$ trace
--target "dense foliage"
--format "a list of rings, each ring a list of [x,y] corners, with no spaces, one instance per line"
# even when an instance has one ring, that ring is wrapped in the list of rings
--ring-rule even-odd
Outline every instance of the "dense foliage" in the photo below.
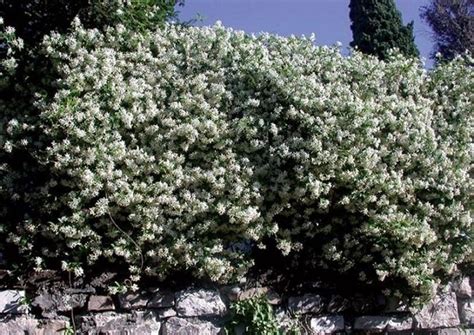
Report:
[[[4,18],[5,24],[14,28],[20,38],[30,45],[41,41],[43,36],[53,31],[66,32],[75,16],[79,16],[86,26],[98,28],[119,23],[123,24],[130,28],[137,29],[153,28],[161,24],[170,18],[176,18],[175,5],[185,3],[181,0],[134,0],[130,1],[122,0],[77,0],[73,1],[63,0],[2,0],[0,4],[0,17]]]
[[[413,21],[404,27],[401,14],[397,9],[394,0],[351,0],[349,5],[350,11],[351,27],[353,35],[352,47],[356,47],[361,51],[367,54],[375,55],[381,59],[386,59],[389,55],[391,49],[396,48],[403,54],[410,57],[418,56],[419,52],[414,41],[413,28]]]
[[[474,0],[431,0],[429,4],[421,8],[421,16],[429,25],[433,32],[433,37],[435,42],[435,46],[433,56],[439,53],[444,59],[451,60],[457,55],[463,54],[466,50],[474,54]]]
[[[273,307],[268,303],[267,298],[259,296],[233,302],[230,308],[230,312],[231,317],[226,327],[226,334],[233,334],[237,333],[237,329],[243,329],[245,334],[254,335],[278,335],[282,333],[279,329],[278,322]]]
[[[416,60],[393,54],[387,62],[357,52],[344,58],[336,48],[315,47],[311,40],[264,35],[256,37],[217,26],[210,28],[189,28],[168,24],[154,31],[134,32],[120,25],[104,30],[86,29],[77,21],[69,35],[52,34],[43,42],[43,57],[51,63],[46,81],[52,87],[36,92],[34,108],[26,104],[4,105],[0,133],[0,243],[7,256],[23,256],[39,268],[61,266],[80,275],[99,264],[125,265],[134,282],[144,275],[163,278],[178,271],[187,271],[198,277],[224,282],[243,276],[252,263],[252,254],[246,246],[265,248],[275,241],[283,257],[304,263],[308,269],[329,269],[352,276],[366,284],[380,283],[391,294],[428,298],[443,275],[455,273],[458,265],[472,258],[472,228],[470,208],[473,86],[472,58],[459,58],[428,73]]]
[[[40,115],[42,106],[37,103],[39,97],[54,94],[56,88],[54,84],[57,73],[50,59],[45,56],[42,41],[45,35],[52,33],[67,33],[75,16],[80,18],[86,27],[101,29],[108,26],[120,24],[134,31],[141,31],[158,27],[168,20],[175,20],[177,16],[176,5],[183,5],[185,0],[147,0],[143,1],[107,0],[83,0],[75,1],[51,0],[36,0],[16,1],[4,0],[0,5],[0,136],[8,132],[12,141],[0,141],[6,145],[0,153],[0,195],[2,217],[16,218],[20,216],[26,218],[37,217],[41,214],[36,210],[42,206],[42,201],[49,202],[54,198],[55,194],[45,194],[43,190],[48,189],[51,172],[51,167],[40,160],[37,154],[46,150],[50,139],[40,129],[41,122]],[[13,145],[15,136],[12,125],[21,127],[22,141]],[[19,243],[24,246],[31,242],[25,234]],[[18,267],[22,268],[20,259],[14,257]],[[5,250],[6,254],[10,252],[15,256],[15,250]]]

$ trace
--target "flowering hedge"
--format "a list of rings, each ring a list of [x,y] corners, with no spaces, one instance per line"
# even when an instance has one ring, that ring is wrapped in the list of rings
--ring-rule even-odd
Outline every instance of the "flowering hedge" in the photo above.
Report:
[[[44,40],[43,51],[56,79],[49,92],[38,92],[35,107],[40,111],[20,122],[10,116],[0,134],[4,158],[33,143],[25,129],[35,128],[42,149],[31,153],[38,165],[48,171],[42,187],[27,188],[19,195],[11,181],[15,173],[10,163],[3,164],[2,196],[22,202],[22,212],[12,215],[6,207],[0,235],[40,267],[62,262],[63,268],[81,274],[102,261],[125,266],[135,282],[143,275],[162,278],[181,270],[222,283],[243,276],[253,261],[246,244],[264,249],[269,241],[275,241],[284,256],[316,269],[327,268],[350,274],[365,283],[386,283],[387,293],[429,297],[442,276],[456,272],[458,265],[472,260],[472,225],[469,212],[472,181],[469,175],[472,155],[472,97],[474,78],[469,55],[427,72],[417,61],[394,54],[387,63],[355,52],[351,57],[343,57],[337,48],[315,47],[310,39],[286,38],[265,34],[255,37],[217,25],[209,29],[166,25],[158,31],[135,33],[119,25],[106,31],[86,30],[77,22],[69,35],[52,34]]]

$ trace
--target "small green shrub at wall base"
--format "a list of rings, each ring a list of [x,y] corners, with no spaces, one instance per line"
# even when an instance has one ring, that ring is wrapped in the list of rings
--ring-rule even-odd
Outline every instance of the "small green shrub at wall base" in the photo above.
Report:
[[[236,333],[235,329],[242,328],[245,334],[254,335],[278,335],[280,334],[278,325],[273,308],[268,302],[265,297],[256,297],[248,299],[235,302],[230,306],[231,319],[226,327],[226,333],[232,335]]]
[[[251,249],[241,245],[260,246],[277,245],[283,260],[300,262],[308,272],[327,271],[348,275],[364,285],[377,285],[388,295],[398,295],[420,301],[431,297],[442,278],[453,275],[472,255],[472,220],[470,214],[473,181],[471,177],[474,75],[469,54],[427,72],[418,60],[391,53],[385,62],[357,52],[346,58],[337,48],[316,47],[312,40],[263,34],[257,37],[222,27],[185,27],[167,24],[155,30],[133,31],[119,24],[103,30],[87,29],[76,19],[69,34],[51,33],[41,45],[41,55],[47,59],[43,87],[29,86],[34,102],[0,96],[0,247],[7,257],[23,258],[44,268],[64,268],[76,276],[89,275],[94,269],[121,268],[120,281],[135,287],[143,277],[162,280],[178,272],[222,283],[243,278],[254,261]]]
[[[62,330],[64,335],[72,335],[76,334],[76,332],[72,326],[67,326],[66,328],[62,329],[60,330]]]

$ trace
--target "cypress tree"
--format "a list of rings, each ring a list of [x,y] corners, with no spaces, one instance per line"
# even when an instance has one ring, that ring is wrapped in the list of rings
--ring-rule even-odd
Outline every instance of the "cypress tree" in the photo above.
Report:
[[[398,48],[403,55],[419,57],[419,52],[414,42],[413,27],[413,21],[407,25],[403,25],[401,14],[397,9],[394,0],[351,0],[349,5],[350,11],[351,27],[353,35],[352,47],[356,47],[361,51],[365,53],[374,55],[382,59],[386,59],[388,55],[388,51],[393,48]]]

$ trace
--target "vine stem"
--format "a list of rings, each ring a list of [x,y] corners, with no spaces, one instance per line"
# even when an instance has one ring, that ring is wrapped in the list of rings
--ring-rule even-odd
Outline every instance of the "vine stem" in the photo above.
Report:
[[[109,208],[107,208],[107,212],[110,219],[113,224],[122,234],[126,236],[128,240],[132,242],[136,248],[140,256],[141,265],[140,266],[140,272],[144,271],[143,270],[144,264],[144,257],[141,249],[137,242],[126,232],[122,229],[120,227],[115,221],[110,212]]]
[[[77,331],[75,322],[74,317],[74,309],[72,305],[71,308],[71,321],[74,332],[75,335]],[[72,289],[72,282],[71,271],[68,271],[69,288]]]

